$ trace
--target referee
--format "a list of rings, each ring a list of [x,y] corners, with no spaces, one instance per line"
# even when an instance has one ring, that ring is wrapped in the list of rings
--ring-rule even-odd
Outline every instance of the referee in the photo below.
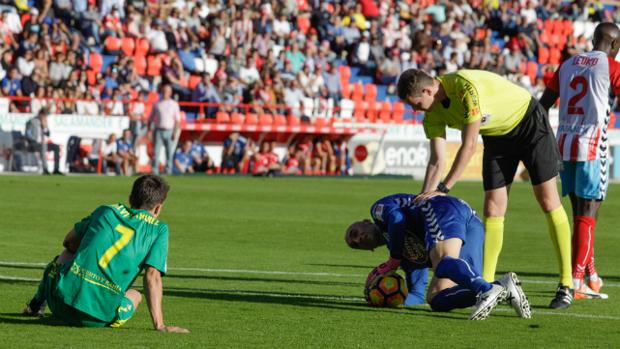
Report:
[[[476,150],[478,135],[482,136],[484,145],[483,164],[485,241],[484,246],[483,276],[488,282],[493,280],[503,240],[504,218],[507,209],[509,188],[513,181],[519,161],[523,162],[529,173],[536,198],[547,218],[549,233],[554,245],[559,262],[560,282],[554,298],[550,304],[550,308],[568,308],[572,302],[571,255],[571,238],[568,218],[561,204],[556,184],[556,178],[561,168],[561,163],[556,141],[548,121],[546,111],[528,91],[493,73],[476,70],[461,70],[434,78],[422,70],[410,69],[402,73],[397,86],[400,99],[409,104],[415,109],[425,111],[423,125],[426,136],[430,141],[431,154],[419,200],[447,193],[456,184]],[[445,172],[446,126],[461,130],[461,145],[452,166],[442,181],[441,177]]]

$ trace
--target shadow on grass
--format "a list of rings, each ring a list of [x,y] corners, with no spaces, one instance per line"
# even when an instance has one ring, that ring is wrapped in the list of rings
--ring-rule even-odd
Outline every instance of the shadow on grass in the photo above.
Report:
[[[341,264],[327,264],[311,263],[307,263],[303,265],[317,266],[326,267],[347,268],[351,268],[366,269],[371,270],[376,266],[362,265]]]
[[[295,284],[316,285],[339,286],[363,287],[364,283],[363,280],[359,282],[350,282],[328,281],[309,280],[291,279],[270,278],[250,277],[224,276],[202,275],[190,275],[168,274],[165,278],[174,279],[203,279],[207,280],[230,281],[253,282],[261,282],[278,283]]]
[[[68,326],[63,322],[59,319],[49,316],[41,318],[31,317],[26,317],[19,313],[0,313],[0,323],[8,324],[27,325],[60,326]]]
[[[537,272],[525,271],[511,270],[514,272],[520,277],[544,277],[556,279],[558,278],[558,274],[556,273],[549,273]],[[620,276],[606,275],[601,275],[605,282],[606,281],[620,281]],[[505,273],[509,271],[497,271],[496,275],[500,275]]]
[[[216,301],[221,301],[270,304],[296,306],[361,312],[390,313],[400,316],[404,315],[413,316],[438,317],[462,321],[464,319],[463,314],[453,313],[440,313],[434,312],[427,308],[405,308],[399,309],[370,307],[360,299],[360,301],[351,300],[351,297],[345,297],[328,295],[308,294],[301,294],[277,292],[239,290],[231,290],[188,288],[169,288],[164,290],[164,296],[192,298],[198,298]]]

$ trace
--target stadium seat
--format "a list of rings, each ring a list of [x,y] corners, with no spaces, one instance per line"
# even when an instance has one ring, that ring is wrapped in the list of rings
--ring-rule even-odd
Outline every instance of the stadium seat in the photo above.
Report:
[[[564,24],[562,20],[560,19],[554,19],[553,22],[552,30],[554,34],[558,35],[565,36],[564,29]]]
[[[313,119],[314,123],[313,121],[315,127],[323,127],[328,126],[327,120],[326,119],[321,117],[318,117]]]
[[[373,100],[367,100],[366,103],[366,117],[369,122],[375,122],[377,119],[378,112],[377,107],[377,102]]]
[[[147,64],[146,57],[142,56],[134,56],[134,65],[136,70],[138,74],[142,76],[146,74],[147,66]]]
[[[297,29],[305,34],[307,34],[311,26],[310,18],[309,17],[302,14],[301,14],[297,16]]]
[[[350,98],[351,94],[351,85],[347,82],[349,81],[341,80],[341,94],[343,98],[348,99]]]
[[[340,104],[340,118],[345,119],[351,119],[353,115],[354,103],[352,100],[348,99],[341,99]]]
[[[260,125],[269,126],[273,124],[274,122],[273,116],[272,115],[263,113],[259,115],[259,123]]]
[[[292,114],[288,116],[288,124],[291,126],[297,126],[301,124],[301,122],[300,118]]]
[[[123,37],[121,40],[121,48],[123,52],[126,56],[132,56],[134,52],[135,48],[135,42],[133,38],[129,37]]]
[[[355,101],[357,100],[361,100],[363,99],[364,91],[364,86],[360,83],[355,83],[353,84],[352,85],[352,90],[350,98]]]
[[[101,69],[103,65],[103,60],[102,56],[98,53],[91,51],[89,57],[89,64],[90,68],[96,72],[101,72]]]
[[[230,123],[231,120],[229,114],[225,112],[221,111],[218,111],[216,114],[216,123]]]
[[[122,53],[121,46],[122,48],[122,44],[120,39],[110,35],[105,39],[104,44],[105,50],[107,54],[116,55],[118,55]]]
[[[276,114],[274,117],[274,124],[278,126],[279,125],[286,125],[287,121],[285,116],[281,114]]]
[[[147,57],[147,75],[150,76],[159,76],[161,73],[162,66],[161,57],[156,55],[152,55]]]
[[[398,123],[402,123],[404,118],[405,108],[405,107],[404,103],[400,102],[395,102],[394,101],[393,106],[392,120]]]
[[[354,100],[354,104],[353,117],[354,118],[356,122],[365,122],[367,121],[365,116],[366,112],[366,104],[364,101],[360,100]]]
[[[230,114],[230,119],[231,123],[236,124],[243,124],[244,120],[244,118],[242,114],[235,112],[234,112]]]
[[[532,61],[528,61],[527,64],[526,73],[528,77],[529,77],[532,84],[533,87],[536,83],[536,79],[538,71],[538,65],[536,62]]]
[[[544,47],[540,47],[538,50],[538,63],[543,64],[547,64],[549,60],[549,55],[550,53],[548,48]]]
[[[550,51],[549,59],[549,63],[552,64],[556,65],[560,63],[561,57],[561,51],[557,48],[551,48]]]
[[[98,72],[93,70],[87,70],[86,72],[87,76],[87,80],[89,85],[92,86],[96,85],[97,81],[97,76]]]
[[[101,68],[103,72],[105,72],[109,65],[110,65],[117,62],[117,60],[118,56],[112,55],[103,55],[102,58],[102,66]]]
[[[350,77],[351,77],[351,70],[349,66],[345,65],[340,65],[339,67],[340,77],[341,81],[345,81],[348,82]]]
[[[553,31],[553,21],[552,19],[548,19],[544,21],[543,27],[545,32],[550,33]]]
[[[371,83],[372,84],[366,84],[365,87],[365,96],[364,100],[367,101],[376,101],[377,93],[377,87],[376,85]]]
[[[148,40],[144,38],[139,38],[135,43],[135,55],[144,57],[148,55],[150,48],[150,44]]]
[[[378,121],[385,123],[389,123],[391,120],[391,113],[392,107],[391,109],[391,104],[389,101],[385,101],[381,103],[379,111],[379,117]]]
[[[159,94],[155,91],[150,91],[148,95],[148,102],[150,103],[154,103],[158,101],[159,99]]]
[[[563,32],[565,36],[568,36],[573,34],[573,21],[569,20],[564,20],[563,23],[564,29],[563,27]]]
[[[188,86],[190,89],[194,89],[201,81],[201,77],[196,75],[192,75],[189,77]]]
[[[245,120],[245,124],[251,125],[255,125],[258,124],[258,118],[257,114],[253,113],[247,113],[246,116]]]
[[[186,75],[179,78],[179,85],[182,87],[187,88],[189,85],[189,77]]]

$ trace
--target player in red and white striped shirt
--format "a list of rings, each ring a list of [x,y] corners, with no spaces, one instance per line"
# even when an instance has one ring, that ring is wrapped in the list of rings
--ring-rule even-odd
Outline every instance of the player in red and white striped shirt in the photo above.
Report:
[[[594,264],[594,231],[598,210],[607,193],[609,166],[609,153],[607,132],[613,100],[616,95],[620,94],[620,64],[613,58],[618,54],[620,47],[620,30],[614,23],[601,23],[595,28],[592,51],[575,55],[564,61],[549,82],[540,102],[547,110],[560,98],[559,123],[557,138],[565,169],[560,172],[563,195],[570,195],[573,212],[573,280],[575,291],[575,299],[606,297],[599,293],[602,282],[596,271]],[[587,286],[583,281],[587,275]]]

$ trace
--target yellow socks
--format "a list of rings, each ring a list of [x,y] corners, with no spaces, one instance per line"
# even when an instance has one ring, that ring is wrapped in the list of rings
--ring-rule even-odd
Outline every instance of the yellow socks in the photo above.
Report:
[[[569,221],[563,206],[559,206],[559,207],[545,214],[547,219],[549,234],[555,248],[560,271],[560,283],[571,288],[573,287],[572,278],[571,251],[571,234]]]
[[[487,282],[491,282],[495,280],[495,274],[498,258],[502,248],[503,241],[504,221],[504,216],[500,217],[485,217],[484,221],[485,233],[485,237],[483,253],[483,277]],[[570,254],[569,256],[569,263],[570,261]]]

